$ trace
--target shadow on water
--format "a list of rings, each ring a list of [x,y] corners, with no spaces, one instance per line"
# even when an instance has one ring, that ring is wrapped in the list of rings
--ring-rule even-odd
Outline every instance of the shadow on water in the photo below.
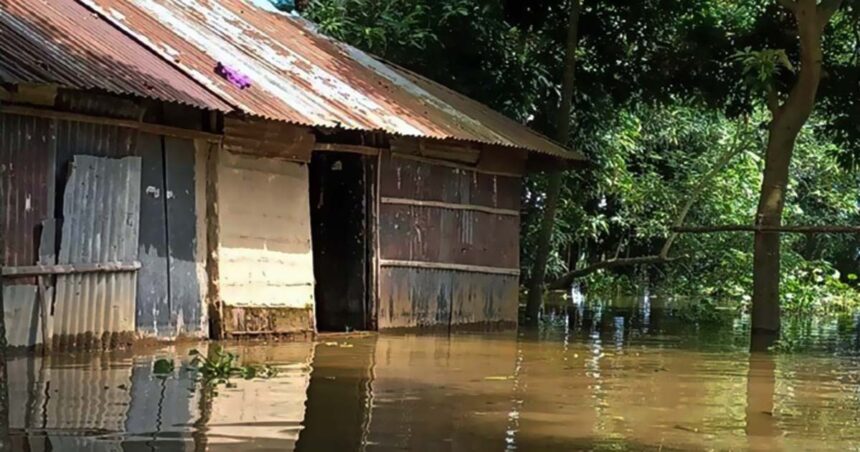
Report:
[[[202,390],[192,372],[179,367],[168,379],[152,375],[153,360],[169,355],[184,361],[189,349],[178,347],[110,353],[43,357],[23,355],[9,360],[11,419],[14,451],[204,451],[288,450],[307,451],[394,450],[843,450],[860,448],[860,391],[857,318],[789,322],[791,353],[747,353],[748,323],[742,316],[719,322],[696,322],[674,309],[650,300],[646,303],[573,306],[550,314],[539,328],[513,332],[370,336],[329,338],[317,343],[227,344],[247,362],[267,362],[281,370],[274,379],[240,380],[215,392]]]

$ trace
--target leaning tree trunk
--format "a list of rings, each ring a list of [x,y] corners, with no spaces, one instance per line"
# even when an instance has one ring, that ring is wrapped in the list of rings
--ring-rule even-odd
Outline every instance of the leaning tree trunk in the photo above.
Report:
[[[549,182],[535,256],[529,286],[526,311],[526,321],[533,324],[537,322],[543,298],[544,284],[548,259],[551,251],[551,242],[564,174],[560,171],[552,171],[549,176]],[[564,70],[561,91],[561,98],[556,120],[556,140],[564,145],[569,141],[570,123],[570,112],[572,104],[575,81],[576,55],[578,36],[578,29],[582,0],[571,0],[568,29],[564,61]]]
[[[826,0],[818,6],[816,0],[781,0],[780,2],[792,11],[795,17],[800,46],[800,71],[795,84],[784,103],[780,102],[774,90],[769,94],[768,104],[773,116],[770,126],[765,158],[765,166],[756,219],[756,225],[764,227],[780,228],[789,176],[789,168],[796,141],[800,131],[812,113],[822,72],[822,34],[830,18],[839,6],[842,0]],[[760,350],[768,348],[778,336],[780,328],[779,287],[780,279],[780,233],[757,231],[755,235],[752,313],[752,350]]]

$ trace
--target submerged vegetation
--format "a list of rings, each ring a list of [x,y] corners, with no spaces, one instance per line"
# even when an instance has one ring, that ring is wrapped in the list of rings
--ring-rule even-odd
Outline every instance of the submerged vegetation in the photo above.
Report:
[[[770,92],[788,92],[801,65],[794,20],[784,1],[752,0],[728,3],[712,0],[653,0],[619,1],[583,0],[576,57],[576,82],[569,143],[585,153],[592,163],[586,171],[566,172],[551,242],[546,280],[552,281],[569,272],[618,258],[655,255],[665,244],[682,203],[695,196],[684,225],[750,225],[755,224],[774,104]],[[551,136],[557,115],[570,0],[515,2],[498,0],[311,0],[299,11],[328,34],[435,79]],[[860,111],[855,100],[860,98],[860,7],[848,0],[834,15],[824,35],[825,70],[815,111],[800,132],[791,160],[782,224],[811,226],[860,224],[860,175],[855,164],[860,153]],[[653,292],[700,302],[701,317],[718,305],[749,309],[753,292],[754,234],[748,231],[679,235],[672,247],[671,258],[643,265],[611,266],[577,275],[574,283],[593,299],[646,286]],[[784,314],[817,315],[860,309],[860,234],[782,234],[780,301]],[[529,175],[523,191],[522,260],[523,283],[530,279],[549,180],[545,174]],[[716,174],[696,193],[697,183],[717,166]]]

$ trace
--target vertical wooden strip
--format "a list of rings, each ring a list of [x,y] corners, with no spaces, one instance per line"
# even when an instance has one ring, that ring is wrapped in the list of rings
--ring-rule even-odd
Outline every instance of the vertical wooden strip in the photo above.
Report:
[[[206,266],[208,278],[208,304],[210,323],[210,334],[216,339],[224,338],[224,328],[223,305],[220,294],[219,250],[220,244],[220,220],[218,198],[218,187],[221,146],[214,144],[210,146],[207,158],[206,179],[206,217],[207,239],[207,251]]]

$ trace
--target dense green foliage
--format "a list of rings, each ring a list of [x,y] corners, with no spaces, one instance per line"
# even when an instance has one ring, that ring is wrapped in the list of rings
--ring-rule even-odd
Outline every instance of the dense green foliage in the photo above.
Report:
[[[663,244],[679,208],[700,180],[728,150],[738,149],[726,168],[704,189],[685,222],[692,225],[753,224],[760,181],[767,117],[763,102],[764,82],[790,86],[798,52],[791,16],[774,0],[651,0],[617,1],[583,0],[571,144],[586,153],[593,163],[589,170],[567,174],[553,242],[549,277],[611,257],[655,254]],[[489,0],[312,0],[302,12],[325,32],[456,89],[548,134],[557,105],[568,4],[562,0],[515,1]],[[853,170],[860,146],[860,6],[847,0],[825,35],[826,78],[822,81],[820,108],[800,139],[794,161],[784,223],[797,225],[860,224],[860,180]],[[592,292],[638,286],[644,282],[664,293],[703,300],[745,302],[751,291],[752,237],[748,232],[681,236],[671,253],[682,258],[671,264],[597,272],[580,281]],[[783,307],[804,312],[848,308],[858,304],[857,276],[860,239],[856,235],[785,235]],[[534,174],[524,188],[523,275],[527,278],[546,185],[546,177]]]

